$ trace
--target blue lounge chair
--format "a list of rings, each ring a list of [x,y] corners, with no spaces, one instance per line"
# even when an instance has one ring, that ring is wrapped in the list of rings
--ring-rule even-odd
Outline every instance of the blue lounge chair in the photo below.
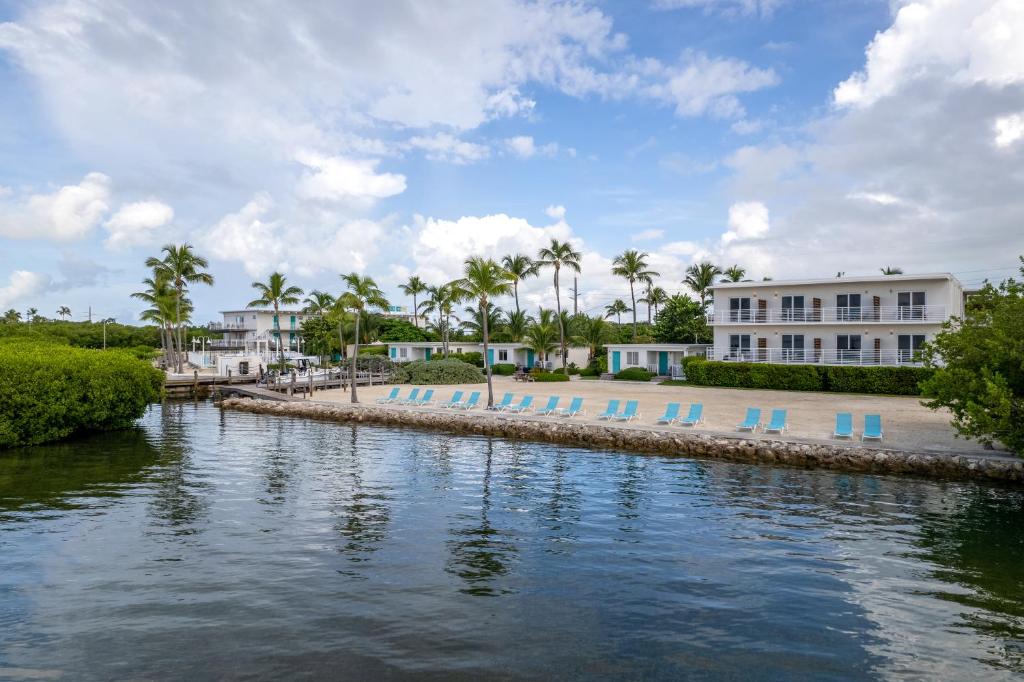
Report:
[[[396,404],[409,405],[414,404],[418,398],[420,388],[415,388],[411,390],[409,395],[404,399],[400,399],[396,400]]]
[[[511,404],[513,398],[513,394],[507,391],[503,396],[500,402],[497,403],[492,406],[487,408],[488,409],[496,411],[500,411]]]
[[[470,410],[474,409],[478,404],[481,393],[479,391],[475,391],[470,394],[468,399],[454,406],[456,409]]]
[[[425,391],[422,397],[416,400],[409,403],[409,404],[417,406],[427,406],[433,403],[433,397],[434,389],[429,389]]]
[[[702,403],[692,403],[690,407],[688,414],[685,418],[680,418],[676,420],[676,423],[682,426],[694,426],[703,423],[703,407]]]
[[[463,391],[455,391],[450,400],[444,403],[441,403],[439,406],[443,408],[453,408],[457,406],[462,400],[464,393]]]
[[[503,410],[507,412],[521,413],[531,409],[533,399],[533,395],[526,395],[521,400],[519,404],[515,405],[510,405]]]
[[[568,408],[560,408],[556,410],[556,413],[561,416],[572,417],[580,414],[584,414],[584,410],[582,408],[583,398],[579,397],[573,397]]]
[[[672,424],[678,419],[680,410],[680,403],[674,402],[668,403],[664,414],[656,420],[656,423],[663,424]]]
[[[755,432],[761,425],[760,420],[761,408],[747,408],[746,416],[744,421],[735,428],[740,431],[750,431],[751,433]]]
[[[602,419],[609,420],[615,416],[618,411],[620,400],[614,399],[609,401],[605,411],[597,416],[597,419]]]
[[[638,419],[641,414],[637,411],[638,405],[638,401],[634,400],[628,400],[622,413],[615,414],[612,419],[616,421],[624,421],[628,422],[634,419]]]
[[[851,413],[845,412],[847,413],[836,413],[836,423],[833,437],[838,438],[853,438],[853,422]]]
[[[862,435],[862,441],[870,439],[882,441],[883,437],[882,422],[880,415],[865,415],[864,428]]]
[[[555,413],[560,399],[558,396],[550,396],[544,408],[539,409],[534,412],[538,415],[550,415]]]
[[[386,397],[379,398],[376,402],[379,404],[389,404],[395,402],[398,398],[401,387],[395,386]]]
[[[762,429],[766,433],[772,432],[782,434],[788,428],[787,417],[787,409],[773,409],[769,424]]]

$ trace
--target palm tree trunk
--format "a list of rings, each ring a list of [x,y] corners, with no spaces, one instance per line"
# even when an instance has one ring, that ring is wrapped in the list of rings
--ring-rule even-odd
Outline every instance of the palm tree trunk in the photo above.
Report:
[[[414,302],[414,309],[413,313],[414,319],[414,326],[419,327],[418,307],[416,294],[414,292],[413,296]]]
[[[518,297],[518,279],[513,281],[514,290],[514,294],[516,310],[517,316],[520,312],[520,307]]]
[[[632,306],[633,324],[633,338],[634,344],[636,341],[637,333],[636,310],[636,303],[634,289],[634,285],[631,279],[630,284]]]
[[[179,374],[183,373],[183,369],[180,351],[182,347],[181,332],[181,325],[180,302],[182,294],[182,288],[180,284],[176,287],[177,291],[177,294],[175,302],[176,306],[176,321],[177,335],[177,348],[175,361],[176,371]]]
[[[356,381],[356,363],[358,358],[360,326],[361,311],[356,310],[355,335],[353,353],[350,366],[351,400],[352,403],[358,403]]]
[[[488,400],[487,405],[488,409],[492,409],[494,404],[493,395],[492,376],[488,353],[489,333],[486,307],[486,299],[480,298],[480,309],[482,318],[483,354],[483,358],[488,391]]]
[[[281,333],[280,329],[279,310],[278,302],[275,299],[274,304],[275,317],[274,315],[274,323],[277,340],[277,347],[279,359],[279,363],[282,365],[281,370],[283,371],[284,356],[283,353]]]
[[[565,356],[561,349],[564,348],[564,327],[562,323],[560,302],[559,279],[559,268],[556,264],[554,276],[554,281],[556,296],[556,304],[560,336],[560,343],[559,348],[562,355],[562,368],[565,369]]]

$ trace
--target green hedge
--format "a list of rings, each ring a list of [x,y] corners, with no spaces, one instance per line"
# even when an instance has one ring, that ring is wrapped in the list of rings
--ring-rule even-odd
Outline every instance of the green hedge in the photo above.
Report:
[[[483,383],[486,379],[479,369],[473,365],[455,359],[443,360],[433,360],[427,361],[415,361],[399,366],[394,371],[392,380],[396,383],[408,383],[418,385],[433,385]]]
[[[580,375],[584,377],[597,377],[600,373],[596,367],[589,366],[580,370]]]
[[[688,382],[695,385],[801,391],[811,391],[901,395],[920,395],[919,384],[931,376],[933,370],[917,367],[846,366],[793,365],[707,361],[696,358],[684,362],[684,371]]]
[[[565,374],[549,372],[540,373],[534,374],[534,380],[538,382],[561,382],[570,381],[569,376]]]
[[[119,350],[89,350],[48,343],[29,346],[16,342],[0,342],[0,448],[37,444],[61,439],[78,432],[103,431],[130,427],[143,415],[147,405],[161,398],[164,375],[146,362],[136,359],[130,352]]]
[[[493,375],[510,376],[515,373],[515,364],[500,363],[492,366],[491,369]]]
[[[617,380],[644,381],[649,381],[652,379],[653,375],[645,369],[637,367],[632,367],[630,368],[624,369],[615,374],[614,378]]]

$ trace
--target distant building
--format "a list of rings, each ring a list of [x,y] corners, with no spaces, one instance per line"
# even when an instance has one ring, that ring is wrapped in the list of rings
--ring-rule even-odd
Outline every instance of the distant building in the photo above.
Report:
[[[635,344],[604,344],[608,354],[608,371],[613,374],[628,368],[642,368],[657,376],[674,377],[683,377],[682,366],[683,358],[692,356],[705,357],[711,344],[637,343]]]
[[[537,359],[534,351],[522,343],[508,343],[492,342],[488,344],[489,364],[512,364],[526,367],[543,366],[549,369],[561,366],[556,351],[550,353],[543,364]],[[389,357],[396,362],[407,362],[417,360],[427,360],[444,356],[441,342],[427,341],[429,342],[387,342]],[[449,341],[449,353],[483,353],[483,343],[473,341],[454,341]],[[588,349],[581,347],[569,347],[568,352],[568,363],[574,363],[579,367],[586,367]]]
[[[924,342],[932,339],[950,317],[963,315],[964,293],[961,283],[949,273],[776,281],[721,283],[713,287],[713,313],[708,316],[714,335],[714,344],[708,355],[709,359],[728,361],[811,364],[901,365],[915,364],[915,354]]]
[[[300,351],[300,330],[302,323],[309,315],[301,310],[281,309],[276,317],[273,310],[251,309],[221,311],[224,320],[220,323],[211,323],[210,332],[222,334],[223,339],[212,341],[212,347],[216,349],[234,349],[262,351],[277,351],[282,348],[286,351]],[[278,325],[274,323],[278,316]]]

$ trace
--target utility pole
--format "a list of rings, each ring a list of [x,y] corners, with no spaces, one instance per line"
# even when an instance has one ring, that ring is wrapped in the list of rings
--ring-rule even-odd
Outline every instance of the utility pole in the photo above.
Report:
[[[91,304],[88,309],[88,319],[89,323],[92,323],[92,319]]]
[[[578,277],[574,275],[573,298],[573,312],[574,316],[578,315]]]
[[[103,321],[103,350],[106,350],[106,331],[107,321],[106,317]]]

